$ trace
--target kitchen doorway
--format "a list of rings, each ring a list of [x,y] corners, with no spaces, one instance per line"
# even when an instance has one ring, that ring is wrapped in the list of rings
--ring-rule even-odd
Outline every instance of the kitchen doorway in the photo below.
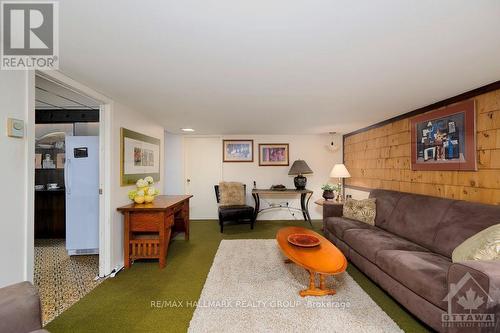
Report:
[[[35,154],[34,223],[34,283],[40,294],[42,305],[42,317],[45,325],[93,289],[103,280],[99,278],[100,225],[100,102],[40,76],[35,76]]]

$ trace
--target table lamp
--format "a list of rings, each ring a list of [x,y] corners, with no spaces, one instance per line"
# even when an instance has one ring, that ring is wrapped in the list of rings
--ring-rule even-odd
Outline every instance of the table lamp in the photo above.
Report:
[[[289,175],[296,175],[296,177],[294,177],[294,184],[297,190],[304,190],[306,187],[307,182],[307,178],[302,175],[307,174],[312,174],[313,172],[309,167],[305,161],[300,159],[295,161],[294,162],[288,174]]]
[[[343,198],[343,192],[342,179],[345,178],[350,178],[351,176],[344,164],[335,164],[330,173],[330,177],[333,178],[338,178],[339,180],[338,184],[339,188],[339,192],[336,199],[338,201],[340,201],[341,197]]]

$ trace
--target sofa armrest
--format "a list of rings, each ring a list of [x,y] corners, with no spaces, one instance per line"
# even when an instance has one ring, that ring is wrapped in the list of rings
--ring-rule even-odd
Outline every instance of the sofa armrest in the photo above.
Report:
[[[451,303],[448,308],[454,313],[470,313],[471,310],[476,313],[487,313],[494,314],[496,327],[500,327],[500,261],[493,260],[491,261],[471,260],[458,263],[454,263],[449,267],[448,274],[448,295],[451,296],[455,294],[457,296],[448,298]],[[475,298],[479,302],[475,304],[469,304],[469,309],[464,308],[466,299],[473,301]],[[475,291],[474,299],[468,298],[465,293],[470,290]],[[480,303],[481,303],[477,309],[473,309]],[[482,296],[482,303],[478,298]],[[461,296],[465,297],[460,301]]]
[[[339,204],[323,204],[323,218],[324,220],[329,217],[342,217],[343,213],[343,205]]]
[[[41,318],[41,309],[40,300],[36,289],[30,282],[23,282],[2,288],[0,288],[0,332],[29,332],[41,329],[42,325]]]

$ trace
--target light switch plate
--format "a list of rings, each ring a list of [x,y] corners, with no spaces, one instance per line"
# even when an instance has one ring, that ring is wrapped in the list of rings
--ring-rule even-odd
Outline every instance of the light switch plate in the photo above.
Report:
[[[22,120],[12,118],[8,118],[7,125],[7,134],[9,137],[22,138],[24,137],[24,121]]]

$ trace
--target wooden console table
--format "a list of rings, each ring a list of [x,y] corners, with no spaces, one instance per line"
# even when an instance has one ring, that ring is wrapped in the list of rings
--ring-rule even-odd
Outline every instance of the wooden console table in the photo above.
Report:
[[[193,196],[189,195],[180,195],[176,196],[168,195],[162,195],[156,197],[153,203],[145,204],[137,204],[133,203],[116,209],[124,215],[124,264],[125,268],[129,268],[133,260],[138,259],[149,259],[154,258],[159,259],[159,265],[161,269],[165,267],[168,248],[172,233],[185,232],[185,239],[189,241],[189,199]]]
[[[260,189],[253,189],[252,193],[255,203],[255,220],[260,212],[270,209],[279,208],[284,208],[301,211],[303,215],[304,221],[310,222],[309,223],[312,228],[311,219],[308,208],[309,201],[312,196],[313,191],[305,189],[304,190],[290,189],[282,190]],[[271,207],[260,209],[260,195],[300,195],[301,209],[287,206],[281,206]]]

